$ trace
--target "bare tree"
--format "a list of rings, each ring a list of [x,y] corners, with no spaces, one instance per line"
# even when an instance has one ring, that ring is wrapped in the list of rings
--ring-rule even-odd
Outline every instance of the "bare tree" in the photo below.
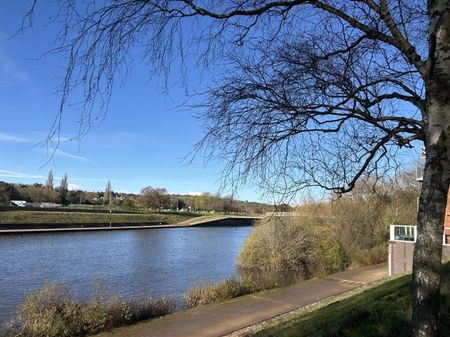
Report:
[[[66,74],[61,87],[61,105],[48,140],[59,134],[64,109],[72,93],[84,89],[84,107],[81,118],[80,136],[87,132],[97,118],[101,118],[106,110],[115,77],[119,74],[125,75],[132,59],[131,50],[136,46],[154,66],[155,71],[169,72],[171,63],[186,60],[188,55],[197,56],[201,67],[211,65],[213,79],[203,105],[206,132],[198,147],[208,155],[225,160],[227,164],[224,176],[240,182],[252,178],[271,191],[288,195],[308,186],[318,186],[340,194],[350,191],[361,176],[369,174],[375,177],[397,167],[397,149],[412,147],[414,141],[424,142],[427,156],[418,217],[418,238],[414,258],[413,336],[437,336],[439,332],[439,292],[443,221],[450,176],[450,25],[450,0],[249,0],[221,1],[170,0],[68,1],[62,2],[58,17],[63,24],[56,52],[65,52],[68,62]],[[35,11],[36,0],[22,25],[26,27]]]
[[[48,175],[45,187],[47,193],[48,192],[53,191],[53,181],[54,179],[53,174],[51,169],[48,174]]]
[[[109,180],[108,179],[107,185],[106,183],[103,199],[103,205],[108,205],[108,203],[111,207],[112,199],[111,192],[112,194],[111,184]]]
[[[154,188],[149,186],[142,189],[140,199],[141,203],[147,208],[158,209],[160,213],[163,208],[167,206],[170,202],[170,198],[166,189],[164,188]]]
[[[54,178],[52,170],[50,170],[48,174],[47,180],[45,186],[45,193],[47,201],[49,201],[53,202],[55,198],[54,185],[53,187],[54,179]]]

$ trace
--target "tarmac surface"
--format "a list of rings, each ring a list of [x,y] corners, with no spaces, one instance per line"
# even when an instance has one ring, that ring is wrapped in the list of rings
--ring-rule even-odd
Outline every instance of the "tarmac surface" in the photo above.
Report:
[[[144,321],[134,325],[99,334],[97,337],[211,337],[223,336],[295,310],[347,292],[387,277],[387,264],[382,264],[363,268],[350,270],[331,275],[321,279],[313,279],[299,282],[291,286],[258,293],[232,299],[221,303],[202,306],[196,308],[174,313],[158,319]]]

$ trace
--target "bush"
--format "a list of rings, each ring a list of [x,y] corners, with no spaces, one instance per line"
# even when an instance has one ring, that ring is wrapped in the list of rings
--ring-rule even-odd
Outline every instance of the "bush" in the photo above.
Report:
[[[387,244],[383,244],[367,249],[359,249],[353,252],[350,258],[352,262],[352,265],[356,267],[365,266],[386,262],[388,253],[388,248]]]
[[[66,285],[56,284],[45,284],[42,289],[27,294],[24,302],[19,306],[16,318],[7,324],[0,335],[7,337],[57,337],[82,336],[110,328],[131,323],[148,318],[165,315],[173,311],[176,305],[175,299],[155,299],[148,297],[137,300],[125,300],[118,296],[107,298],[96,297],[88,301],[79,301],[72,299],[69,295],[69,289]]]
[[[346,261],[343,251],[338,242],[334,239],[332,231],[326,227],[303,222],[297,217],[288,218],[274,218],[255,227],[244,243],[239,256],[239,264],[241,268],[274,271],[292,271],[304,278],[326,274],[343,269]]]
[[[207,282],[202,284],[198,286],[193,287],[186,292],[184,296],[185,303],[188,308],[192,308],[197,306],[202,305],[223,301],[223,300],[240,296],[250,293],[250,289],[246,288],[238,279],[234,278],[230,278],[216,284]]]
[[[329,228],[321,226],[310,226],[307,231],[312,238],[312,248],[310,249],[309,262],[307,265],[309,272],[312,276],[323,276],[343,269],[347,264],[347,257],[342,247],[334,237],[334,233]]]

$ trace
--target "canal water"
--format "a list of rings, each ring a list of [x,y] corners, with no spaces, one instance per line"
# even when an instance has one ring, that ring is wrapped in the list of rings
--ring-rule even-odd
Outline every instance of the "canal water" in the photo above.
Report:
[[[194,227],[190,228],[155,229],[114,231],[51,233],[44,234],[0,235],[0,325],[12,317],[18,304],[23,301],[25,293],[42,287],[45,282],[65,283],[70,286],[72,293],[79,297],[87,296],[96,280],[101,279],[111,294],[117,294],[127,297],[136,297],[143,294],[149,294],[153,296],[177,296],[179,299],[188,288],[203,281],[220,281],[237,273],[237,255],[252,227]]]

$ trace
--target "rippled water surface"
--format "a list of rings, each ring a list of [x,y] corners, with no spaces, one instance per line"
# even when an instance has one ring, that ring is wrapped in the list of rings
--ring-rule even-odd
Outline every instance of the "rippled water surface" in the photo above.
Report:
[[[76,295],[85,296],[90,290],[94,279],[102,279],[111,293],[117,293],[126,297],[137,296],[144,293],[155,296],[170,295],[180,296],[188,288],[197,282],[206,280],[218,281],[236,274],[236,258],[242,244],[252,227],[219,227],[213,228],[197,227],[185,228],[134,230],[99,232],[86,232],[10,235],[0,236],[0,323],[4,322],[12,316],[18,303],[22,302],[25,292],[42,287],[45,281],[67,283]]]

